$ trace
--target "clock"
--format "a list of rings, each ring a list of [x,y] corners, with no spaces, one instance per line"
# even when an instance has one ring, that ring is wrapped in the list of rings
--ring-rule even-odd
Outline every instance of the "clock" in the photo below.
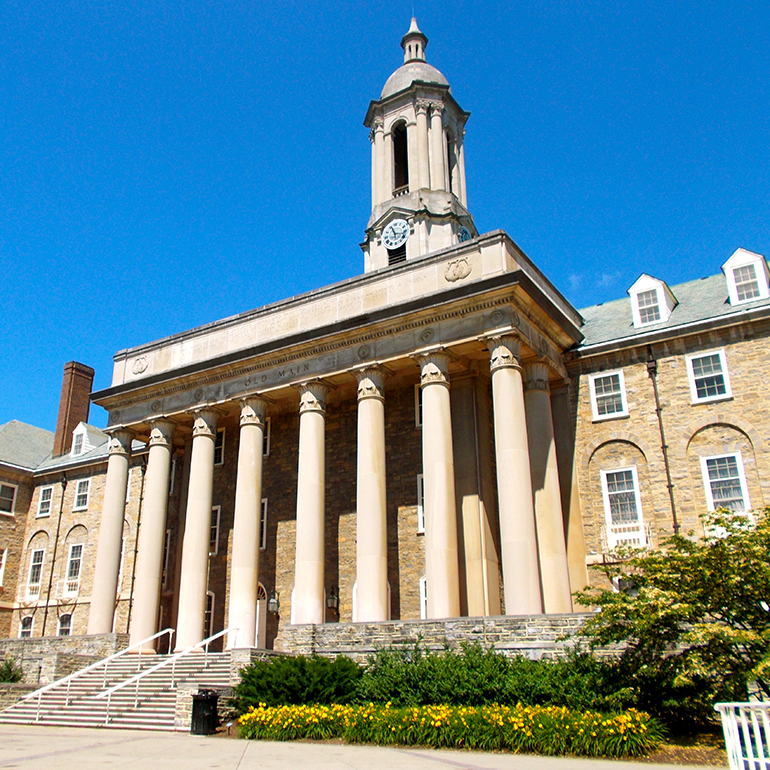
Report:
[[[409,236],[409,225],[407,221],[403,219],[394,219],[384,229],[382,235],[382,241],[386,248],[390,250],[396,249],[405,243]]]
[[[467,227],[463,226],[459,233],[459,241],[462,243],[470,240],[472,236],[470,232]]]

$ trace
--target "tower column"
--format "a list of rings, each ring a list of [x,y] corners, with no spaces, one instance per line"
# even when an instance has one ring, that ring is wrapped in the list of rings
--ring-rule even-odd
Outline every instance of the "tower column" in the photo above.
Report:
[[[122,544],[122,540],[131,446],[133,434],[126,430],[118,430],[111,433],[108,450],[109,454],[102,511],[100,523],[93,585],[87,630],[88,635],[108,633],[112,632],[117,591]]]
[[[443,104],[434,102],[431,106],[430,141],[431,145],[430,170],[431,190],[446,190],[445,151],[445,143],[443,125]]]
[[[204,626],[210,544],[214,454],[218,413],[212,409],[202,409],[194,412],[193,437],[191,451],[190,474],[182,555],[181,574],[176,644],[176,650],[180,651],[205,639]]]
[[[384,177],[385,162],[384,137],[384,127],[382,118],[378,117],[373,120],[372,129],[370,133],[370,137],[372,142],[372,205],[373,207],[386,200],[390,197],[390,191],[381,189],[385,182]]]
[[[138,541],[134,595],[134,607],[131,620],[130,645],[134,645],[158,632],[158,620],[169,487],[174,424],[167,420],[159,420],[151,423],[148,464],[146,473],[144,503]],[[155,649],[154,642],[138,652]]]
[[[559,480],[548,377],[548,366],[543,363],[530,363],[524,369],[525,408],[537,531],[544,611],[548,614],[568,613],[572,611],[572,605]]]
[[[488,339],[492,380],[495,444],[502,565],[506,615],[537,614],[542,613],[542,605],[536,531],[521,368],[519,342],[512,334]]]
[[[420,188],[430,188],[431,184],[430,177],[430,151],[428,137],[428,113],[430,106],[430,102],[423,100],[417,100],[415,106],[417,125],[417,149],[418,171],[418,184]]]
[[[458,173],[460,186],[459,195],[460,201],[463,206],[467,208],[467,200],[466,179],[465,170],[464,147],[464,129],[460,129],[457,141],[457,155]]]
[[[327,385],[317,381],[300,385],[300,415],[296,533],[295,584],[292,599],[292,624],[324,623],[325,618],[324,590],[325,556],[325,422]]]
[[[228,645],[239,648],[255,646],[257,596],[258,584],[263,452],[266,401],[256,396],[241,400],[240,435],[236,485],[230,585],[228,627],[238,629],[237,633],[229,637]],[[234,644],[229,642],[234,636]]]
[[[460,613],[459,573],[454,469],[448,368],[450,355],[439,350],[417,356],[421,371],[422,407],[422,440],[425,528],[425,546],[428,610],[428,617],[432,619],[458,617]]]
[[[385,621],[389,619],[387,568],[386,472],[385,463],[384,372],[380,367],[369,367],[356,372],[358,383],[357,504],[357,537],[356,612],[355,621]]]

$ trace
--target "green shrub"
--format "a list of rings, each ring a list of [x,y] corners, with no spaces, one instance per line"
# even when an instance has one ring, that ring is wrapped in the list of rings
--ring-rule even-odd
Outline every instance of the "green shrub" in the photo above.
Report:
[[[360,667],[348,658],[340,656],[332,660],[327,658],[298,656],[294,657],[275,657],[267,661],[257,662],[241,670],[241,681],[235,689],[233,702],[239,713],[262,702],[268,705],[348,703],[356,693],[356,684],[361,675]]]
[[[5,658],[0,661],[0,682],[9,683],[20,682],[23,677],[23,671],[12,658]]]

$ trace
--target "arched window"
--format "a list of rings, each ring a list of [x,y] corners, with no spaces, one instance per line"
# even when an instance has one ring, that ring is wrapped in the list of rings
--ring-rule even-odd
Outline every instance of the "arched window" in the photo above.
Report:
[[[394,186],[393,197],[409,192],[408,148],[407,141],[407,131],[405,123],[400,123],[392,130],[393,146],[394,170]]]
[[[71,626],[72,618],[71,614],[64,614],[59,618],[57,634],[59,636],[69,636],[71,633]]]

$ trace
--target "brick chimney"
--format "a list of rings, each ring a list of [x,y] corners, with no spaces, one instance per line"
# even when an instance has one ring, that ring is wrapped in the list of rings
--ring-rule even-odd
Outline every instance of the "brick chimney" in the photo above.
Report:
[[[72,361],[65,364],[53,451],[53,456],[57,457],[68,453],[71,448],[73,431],[81,421],[87,422],[89,414],[90,402],[90,395],[95,373],[94,369],[78,362]]]

